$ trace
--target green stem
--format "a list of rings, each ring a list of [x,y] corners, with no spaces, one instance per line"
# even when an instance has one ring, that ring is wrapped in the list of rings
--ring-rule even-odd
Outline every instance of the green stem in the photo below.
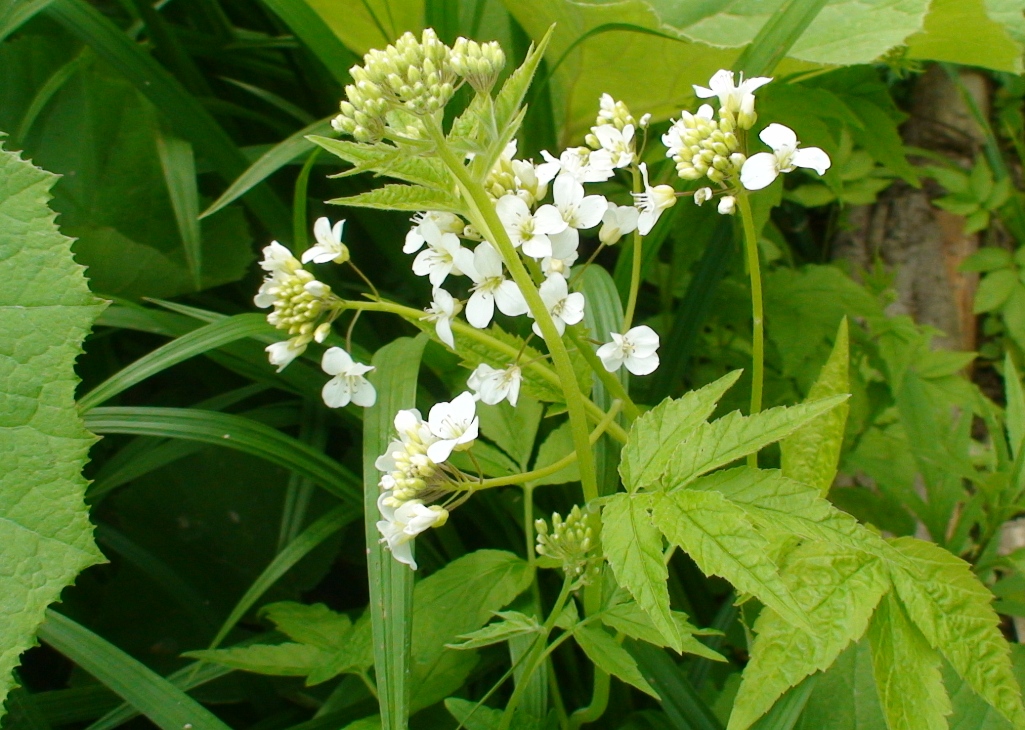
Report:
[[[596,667],[594,667],[594,680],[591,703],[587,706],[576,710],[570,715],[570,730],[575,730],[584,724],[596,721],[603,715],[608,706],[610,685],[610,674]]]
[[[298,255],[308,249],[309,235],[307,213],[307,195],[308,183],[312,168],[322,148],[318,147],[312,151],[301,169],[294,188],[293,199],[293,249]]]
[[[631,326],[634,318],[639,289],[642,264],[642,235],[635,229],[632,239],[632,264],[630,286],[626,309],[624,315],[621,333],[625,333]],[[638,167],[635,164],[632,168],[632,176],[633,192],[640,192],[641,181]]]
[[[383,312],[397,315],[413,323],[421,322],[425,311],[386,301],[372,301],[340,300],[342,309]],[[462,336],[475,340],[491,349],[507,355],[511,361],[516,361],[520,353],[519,349],[459,320],[452,320],[453,331]],[[554,386],[562,388],[562,381],[557,373],[546,367],[542,360],[534,360],[523,365]],[[586,412],[594,423],[601,423],[607,415],[605,411],[588,399],[583,399]],[[609,435],[622,443],[626,443],[628,435],[620,425],[614,422],[609,424],[606,430]]]
[[[590,344],[581,338],[579,332],[574,328],[568,328],[567,332],[579,351],[593,371],[602,382],[609,394],[623,402],[623,411],[631,422],[642,414],[630,397],[620,380],[612,373],[606,370],[600,359],[595,353]]]
[[[598,497],[597,479],[593,456],[588,439],[588,426],[584,398],[578,387],[572,363],[564,343],[536,287],[498,217],[493,204],[483,187],[472,180],[463,164],[449,149],[440,128],[435,124],[427,123],[427,128],[436,145],[439,156],[459,182],[472,222],[484,237],[494,244],[501,255],[513,279],[521,291],[547,345],[564,394],[575,448],[578,454],[580,476],[585,502]]]
[[[752,378],[750,415],[761,411],[764,376],[764,329],[762,292],[758,244],[750,202],[745,192],[741,192],[736,196],[741,216],[744,234],[744,244],[750,279],[752,302],[753,332],[752,337]],[[757,467],[757,452],[748,456],[748,466]]]

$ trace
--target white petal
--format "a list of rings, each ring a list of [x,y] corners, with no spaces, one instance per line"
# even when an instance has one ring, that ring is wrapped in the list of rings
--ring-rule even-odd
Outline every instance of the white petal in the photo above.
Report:
[[[536,212],[534,216],[534,230],[535,234],[543,234],[556,233],[566,228],[567,224],[563,218],[559,210],[554,205],[542,205]],[[560,182],[556,180],[556,186]]]
[[[702,104],[699,108],[695,116],[710,120],[714,117],[714,110],[712,106],[708,104]]]
[[[517,225],[520,220],[530,216],[530,212],[526,202],[514,195],[510,194],[504,196],[497,201],[495,205],[495,210],[506,229]]]
[[[480,329],[487,328],[493,318],[495,305],[494,297],[490,292],[482,291],[476,291],[471,296],[466,306],[465,310],[467,321],[474,327]]]
[[[364,378],[361,377],[357,379],[355,390],[352,392],[351,400],[353,404],[363,407],[372,407],[376,401],[376,390],[372,384]]]
[[[513,282],[508,280],[501,283],[494,292],[495,301],[500,311],[504,314],[510,316],[519,316],[527,313],[529,308],[518,286]]]
[[[635,375],[643,376],[653,372],[659,367],[659,356],[654,353],[645,357],[639,357],[635,354],[627,358],[625,362],[628,371]]]
[[[474,251],[473,263],[470,272],[466,272],[476,283],[485,279],[503,275],[503,264],[501,255],[486,241],[479,244]]]
[[[540,259],[552,255],[552,245],[550,240],[547,235],[541,234],[536,234],[522,244],[522,250],[525,255],[535,259]]]
[[[577,207],[577,228],[584,229],[590,228],[601,222],[604,214],[608,208],[608,202],[603,196],[597,195],[592,195],[583,198]]]
[[[773,77],[753,77],[742,81],[738,88],[743,94],[749,94],[772,81]]]
[[[319,217],[314,224],[314,236],[319,243],[329,242],[332,237],[331,223],[327,217]]]
[[[566,298],[561,314],[561,319],[567,324],[572,325],[581,321],[583,317],[585,305],[585,299],[583,294],[579,292],[570,293]]]
[[[447,460],[451,454],[456,444],[454,439],[436,441],[427,448],[427,457],[436,464],[440,464]]]
[[[625,333],[624,337],[630,341],[636,349],[647,348],[651,347],[653,351],[659,347],[660,341],[659,335],[650,327],[646,325],[641,325],[632,328]]]
[[[518,367],[516,369],[516,374],[511,379],[508,391],[507,398],[510,404],[515,407],[517,403],[522,377]]]
[[[746,160],[741,170],[741,183],[747,190],[760,190],[771,184],[778,177],[777,159],[774,154],[762,152],[754,155]]]
[[[643,211],[639,213],[636,230],[642,235],[647,235],[656,223],[662,211],[657,209],[653,211]]]
[[[815,170],[820,175],[824,175],[831,165],[830,157],[822,150],[816,147],[798,149],[793,155],[791,159],[792,164],[798,167],[806,168]]]
[[[555,182],[553,186],[553,197],[557,206],[563,206],[572,205],[580,202],[584,197],[584,189],[582,184],[574,178],[567,176],[560,176]]]
[[[772,123],[759,133],[759,138],[767,145],[774,150],[788,149],[793,149],[798,143],[797,137],[793,130],[783,125],[776,123]]]
[[[716,92],[708,88],[702,87],[697,85],[693,85],[694,92],[697,97],[702,99],[717,96]]]
[[[603,344],[597,349],[596,353],[605,368],[609,372],[615,372],[623,365],[622,350],[615,342]]]
[[[568,285],[566,280],[561,274],[554,274],[546,279],[539,287],[539,293],[541,298],[549,310],[566,297],[568,293]]]
[[[351,401],[352,395],[352,391],[350,379],[344,376],[336,376],[328,381],[322,388],[322,397],[326,405],[331,408],[338,408],[343,407]]]
[[[454,337],[452,331],[451,322],[450,318],[446,317],[440,317],[436,323],[436,332],[440,340],[451,348],[455,350]]]
[[[354,363],[350,355],[343,348],[337,347],[331,347],[325,351],[322,360],[322,368],[325,373],[332,375],[336,375],[348,371]]]

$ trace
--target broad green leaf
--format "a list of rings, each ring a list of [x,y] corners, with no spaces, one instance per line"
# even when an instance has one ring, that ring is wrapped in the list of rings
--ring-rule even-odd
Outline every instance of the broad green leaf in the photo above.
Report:
[[[413,575],[408,566],[399,563],[381,544],[377,527],[380,472],[374,466],[375,460],[385,451],[393,436],[393,418],[398,409],[414,407],[420,362],[426,339],[421,336],[415,339],[400,338],[381,348],[371,360],[376,369],[369,376],[377,390],[377,402],[364,413],[363,447],[364,519],[370,599],[369,612],[371,617],[374,653],[374,663],[382,730],[405,730],[408,720],[411,694],[410,679],[411,665],[410,650],[413,622]]]
[[[308,644],[290,642],[276,645],[258,645],[245,647],[185,652],[183,656],[214,663],[234,669],[272,676],[307,676],[316,668],[329,660],[330,654],[319,648]]]
[[[890,728],[920,728],[924,730],[947,730],[946,716],[953,711],[940,674],[940,657],[929,645],[918,629],[910,622],[893,594],[888,594],[881,603],[871,622],[868,633],[872,654],[874,674],[881,705]]]
[[[670,542],[682,548],[706,575],[717,575],[729,581],[741,592],[752,594],[791,623],[806,629],[810,625],[804,611],[781,579],[779,569],[770,556],[770,544],[754,527],[743,510],[716,492],[680,490],[670,493],[655,493],[653,513],[654,522]]]
[[[746,417],[735,411],[711,423],[702,423],[673,452],[662,479],[665,489],[678,489],[701,475],[737,460],[783,438],[846,401],[846,394],[788,407],[777,407]]]
[[[629,601],[604,610],[601,614],[601,620],[607,626],[632,638],[644,641],[655,646],[663,647],[669,644],[652,622],[647,613],[635,602]],[[682,638],[681,653],[693,654],[718,662],[727,662],[725,658],[695,638],[696,634],[701,633],[689,623],[685,614],[673,611],[671,615],[678,632]]]
[[[425,0],[368,0],[364,2],[340,5],[334,0],[302,0],[314,10],[346,46],[357,53],[362,54],[373,48],[382,49],[388,44],[393,43],[399,36],[408,31],[418,35],[423,25]],[[283,0],[276,0],[284,5],[292,4]]]
[[[652,522],[650,511],[654,502],[652,494],[645,493],[633,495],[620,493],[611,497],[602,510],[602,524],[601,543],[605,556],[612,568],[618,583],[629,591],[646,614],[665,642],[680,653],[682,646],[682,638],[670,612],[670,600],[667,586],[668,572],[662,553],[663,545],[662,535]]]
[[[1025,724],[1025,711],[1022,706],[1021,692],[1011,667],[1008,644],[999,631],[999,619],[991,607],[992,595],[972,573],[969,565],[937,545],[912,538],[897,538],[890,542],[913,563],[907,568],[891,568],[891,575],[896,592],[909,617],[933,648],[937,649],[974,691],[1017,727]]]
[[[491,406],[478,402],[477,412],[480,423],[480,429],[484,436],[492,441],[507,454],[525,471],[534,446],[534,442],[540,423],[543,408],[537,400],[521,395],[515,407],[504,400],[497,405]]]
[[[455,195],[413,185],[386,185],[371,191],[348,197],[328,200],[330,204],[386,210],[394,210],[415,212],[429,210],[462,213],[464,206]]]
[[[820,674],[800,720],[796,726],[798,730],[883,730],[886,726],[879,704],[873,676],[871,654],[867,639],[863,639],[844,651],[828,670]]]
[[[1006,398],[1006,425],[1012,457],[1018,458],[1023,449],[1025,442],[1025,396],[1017,370],[1014,365],[1012,356],[1008,353],[1005,358],[1004,371]]]
[[[985,0],[933,0],[924,22],[923,32],[907,39],[907,54],[909,58],[945,61],[1018,73],[1022,71],[1022,45],[1011,37],[1006,29],[988,15]]]
[[[770,609],[763,610],[754,625],[756,637],[751,649],[751,656],[735,701],[728,730],[745,730],[772,708],[783,694],[816,672],[827,669],[848,645],[858,640],[866,631],[872,612],[889,586],[884,570],[877,559],[824,543],[805,543],[788,554],[781,565],[783,580],[815,629],[811,632],[794,627]]]
[[[950,726],[959,730],[1011,730],[1012,726],[991,707],[977,696],[965,682],[945,663],[943,667],[943,680],[950,696],[953,712],[949,719]],[[1018,644],[1011,644],[1012,657],[1015,673],[1021,683],[1025,668],[1025,646]]]
[[[345,177],[368,171],[418,185],[443,190],[453,188],[454,182],[442,162],[435,157],[412,154],[407,150],[394,147],[364,144],[346,140],[340,140],[311,135],[308,140],[346,161],[352,163],[354,167],[332,177]]]
[[[540,623],[533,617],[514,611],[505,611],[494,614],[501,619],[482,628],[459,636],[457,643],[446,644],[449,648],[460,649],[472,649],[503,642],[519,636],[528,636],[539,633],[541,629]]]
[[[609,634],[602,628],[592,625],[583,625],[574,630],[574,637],[580,647],[596,667],[616,677],[659,700],[658,695],[641,673],[634,658]]]
[[[741,371],[735,371],[700,389],[689,393],[676,400],[667,399],[637,419],[631,428],[628,441],[622,452],[620,471],[624,483],[630,491],[636,491],[656,483],[664,473],[675,448],[685,439],[691,436],[711,414],[722,396],[739,378]]]
[[[818,488],[823,496],[828,493],[836,474],[850,405],[845,402],[794,432],[781,442],[781,468],[784,475],[795,480]],[[812,402],[829,396],[849,393],[848,363],[849,359],[848,326],[845,318],[839,329],[833,351],[807,395],[806,402]]]
[[[320,603],[311,605],[288,601],[270,604],[261,610],[261,614],[267,617],[283,633],[294,641],[327,650],[338,650],[344,646],[352,629],[352,621],[345,615],[331,610],[325,605]]]
[[[0,294],[0,423],[4,430],[0,475],[0,628],[0,706],[13,684],[12,674],[22,652],[31,646],[45,610],[81,570],[104,560],[95,544],[83,497],[87,483],[81,474],[95,437],[86,430],[75,406],[74,394],[78,379],[73,369],[83,341],[105,304],[90,294],[81,267],[72,259],[71,241],[56,230],[53,213],[47,206],[56,177],[0,147],[0,275],[5,283]]]
[[[40,638],[120,696],[163,730],[180,730],[187,725],[192,725],[193,730],[230,730],[227,726],[211,712],[168,681],[102,638],[74,621],[52,611],[48,611],[46,621],[40,629]]]
[[[552,465],[574,451],[572,431],[568,420],[549,433],[541,445],[533,469],[539,469]],[[535,487],[544,485],[559,484],[580,480],[578,463],[574,462],[554,473],[531,481],[530,485]]]
[[[996,310],[1006,302],[1011,293],[1018,284],[1018,277],[1015,271],[1008,269],[1001,269],[989,273],[983,277],[976,292],[973,312],[977,314]]]
[[[520,471],[518,465],[514,462],[500,450],[483,441],[475,441],[471,452],[454,452],[449,459],[449,463],[467,473],[475,475],[479,472],[485,476],[492,477],[500,477],[509,476]]]
[[[445,700],[445,707],[457,721],[461,722],[467,730],[500,730],[503,711],[479,703],[452,697]],[[537,725],[535,720],[517,710],[510,724],[510,730],[536,730]]]

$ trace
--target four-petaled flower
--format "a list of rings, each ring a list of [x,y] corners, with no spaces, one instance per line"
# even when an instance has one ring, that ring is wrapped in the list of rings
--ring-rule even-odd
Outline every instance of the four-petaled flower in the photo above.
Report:
[[[462,310],[462,303],[445,290],[437,287],[433,290],[431,306],[424,311],[428,314],[420,319],[435,323],[436,332],[440,340],[451,348],[455,349],[454,339],[451,326],[451,320]]]
[[[758,153],[747,159],[741,170],[741,184],[749,190],[760,190],[772,183],[780,173],[792,172],[796,167],[813,169],[820,175],[824,175],[831,163],[827,154],[818,147],[800,148],[795,132],[784,125],[772,123],[760,132],[759,138],[772,149],[772,153],[766,152]]]
[[[613,168],[622,168],[631,165],[635,160],[636,155],[634,149],[634,126],[628,123],[621,130],[610,123],[592,127],[592,132],[597,139],[602,149],[610,153]]]
[[[505,195],[496,202],[495,210],[514,247],[522,247],[522,251],[528,256],[538,259],[551,255],[551,242],[548,235],[561,232],[568,226],[554,205],[543,205],[532,215],[526,202],[516,195]]]
[[[442,506],[425,506],[421,500],[416,499],[405,501],[397,507],[392,506],[391,491],[386,491],[381,494],[378,500],[378,509],[383,519],[375,523],[382,536],[381,542],[385,543],[395,559],[416,571],[417,565],[412,554],[412,542],[417,535],[433,527],[439,527],[447,521],[448,513]]]
[[[676,204],[676,191],[670,186],[665,184],[652,187],[649,182],[646,164],[641,162],[640,167],[645,191],[641,193],[633,193],[636,206],[640,211],[637,223],[637,230],[643,235],[649,233],[663,211]]]
[[[561,250],[565,251],[571,248],[575,252],[579,244],[579,230],[592,228],[602,221],[602,217],[608,207],[608,201],[601,195],[593,195],[585,196],[583,185],[571,176],[559,176],[553,186],[554,205],[566,225],[564,229],[549,235],[553,247],[561,243]]]
[[[517,404],[522,375],[520,367],[514,364],[504,369],[496,369],[483,362],[473,371],[468,379],[467,384],[484,404],[495,405],[506,399],[514,406]]]
[[[466,306],[466,316],[469,323],[476,328],[483,329],[489,325],[494,315],[495,305],[503,313],[510,316],[517,316],[526,313],[527,306],[522,294],[515,283],[505,278],[501,256],[488,242],[481,242],[474,251],[472,265],[467,273],[474,282],[471,295]]]
[[[567,324],[572,325],[581,321],[583,317],[585,302],[584,294],[577,292],[569,293],[567,280],[560,274],[556,273],[549,276],[539,287],[539,294],[551,317],[559,335],[562,335]],[[544,336],[536,320],[533,325],[534,332],[539,336]]]
[[[345,221],[341,220],[333,225],[327,217],[319,217],[314,224],[314,235],[317,243],[302,254],[301,259],[302,263],[312,262],[318,264],[331,262],[342,264],[349,260],[350,255],[348,249],[342,241],[342,232]]]
[[[415,224],[406,235],[403,249],[403,253],[412,254],[420,250],[427,241],[422,228],[425,221],[430,221],[443,233],[460,234],[466,226],[459,217],[449,212],[426,211],[416,214],[411,220]]]
[[[440,464],[447,460],[454,450],[467,450],[478,436],[479,422],[475,412],[476,404],[473,394],[467,391],[462,393],[450,402],[439,402],[432,407],[428,417],[428,427],[431,433],[437,440],[427,447],[427,457],[436,464]]]
[[[465,274],[472,265],[472,252],[462,247],[458,237],[451,233],[443,233],[432,220],[424,220],[419,227],[428,246],[414,258],[412,269],[416,275],[427,276],[433,286],[439,287],[450,274],[459,275]]]
[[[549,152],[542,150],[541,155],[547,161],[537,166],[536,171],[539,181],[546,184],[558,175],[568,175],[583,183],[590,182],[603,182],[614,176],[614,167],[611,153],[604,149],[593,151],[585,147],[578,147],[565,149],[558,158],[553,157]]]
[[[721,111],[735,114],[741,111],[745,98],[749,97],[753,98],[753,92],[762,86],[772,81],[772,77],[753,77],[745,80],[741,73],[739,85],[735,84],[734,72],[724,69],[715,73],[710,80],[709,88],[693,85],[695,95],[699,98],[705,98],[718,97]]]
[[[649,375],[660,365],[657,350],[659,346],[659,336],[648,326],[642,325],[630,329],[624,334],[610,333],[612,342],[601,345],[596,353],[607,371],[614,372],[624,365],[628,371],[636,375]]]
[[[335,408],[343,407],[351,402],[361,407],[371,407],[376,401],[376,389],[363,375],[375,368],[355,362],[343,348],[331,347],[325,351],[322,360],[322,370],[333,377],[323,386],[322,393],[323,400],[328,407]]]

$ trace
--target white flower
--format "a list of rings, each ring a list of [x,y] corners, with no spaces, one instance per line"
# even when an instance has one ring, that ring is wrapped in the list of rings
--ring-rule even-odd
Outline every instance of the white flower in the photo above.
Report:
[[[552,247],[552,254],[542,259],[541,264],[542,270],[546,276],[556,273],[563,274],[575,263],[578,257],[578,251],[579,239],[577,235],[567,235],[567,231],[571,230],[576,234],[576,230],[570,228],[560,234],[556,234],[551,237]]]
[[[448,513],[443,507],[437,506],[426,507],[421,500],[414,499],[406,501],[396,508],[392,506],[391,492],[387,491],[381,494],[378,500],[378,508],[383,518],[375,524],[382,535],[381,542],[385,543],[395,559],[416,571],[417,565],[412,554],[412,542],[418,534],[432,527],[439,527],[447,521]]]
[[[472,253],[460,245],[459,237],[451,233],[443,233],[433,221],[425,220],[419,226],[427,244],[427,248],[420,252],[414,260],[412,268],[416,275],[428,277],[432,285],[436,287],[440,286],[449,274],[462,275],[472,266]]]
[[[466,225],[457,215],[447,212],[427,211],[422,213],[418,213],[411,219],[415,224],[406,236],[402,252],[409,254],[415,253],[421,249],[426,241],[422,226],[425,221],[430,221],[443,233],[460,234]]]
[[[593,151],[585,147],[578,147],[565,149],[557,160],[551,154],[543,150],[540,155],[547,161],[536,167],[536,173],[540,182],[545,184],[555,178],[557,174],[566,174],[572,176],[582,183],[606,181],[614,175],[614,168],[611,154],[605,149]]]
[[[281,372],[286,366],[305,351],[309,340],[299,337],[295,337],[288,340],[272,344],[264,349],[268,353],[270,363],[277,366],[277,372]]]
[[[676,203],[676,192],[670,185],[660,185],[652,187],[649,182],[647,168],[645,163],[641,163],[640,166],[645,190],[641,193],[633,193],[636,207],[640,210],[636,229],[643,235],[648,234],[659,218],[663,210],[670,208]]]
[[[800,149],[796,134],[790,129],[780,124],[773,123],[764,128],[759,135],[760,139],[774,151],[770,153],[758,153],[747,159],[741,170],[741,184],[749,190],[760,190],[772,183],[780,173],[787,173],[798,167],[813,169],[820,175],[824,174],[831,164],[828,156],[821,148],[813,147]]]
[[[599,232],[599,238],[604,244],[609,245],[617,243],[621,237],[636,230],[640,211],[634,206],[620,206],[610,202],[607,209],[602,218],[602,226]]]
[[[601,195],[593,195],[585,196],[583,185],[571,176],[559,176],[554,183],[553,190],[554,205],[566,225],[562,231],[551,234],[549,238],[554,242],[557,237],[571,238],[574,250],[579,242],[578,230],[591,228],[599,223],[608,207],[608,201]]]
[[[622,130],[611,124],[605,124],[591,128],[602,149],[607,151],[611,157],[613,168],[619,168],[626,167],[633,163],[635,159],[634,144],[633,140],[634,128],[632,124],[626,124]]]
[[[708,187],[703,187],[694,192],[694,200],[695,204],[700,206],[705,202],[712,199],[713,195],[713,191]]]
[[[451,325],[451,321],[462,309],[462,303],[445,290],[440,288],[435,288],[432,295],[433,299],[430,307],[426,309],[427,316],[420,318],[426,321],[435,322],[436,330],[439,339],[451,348],[455,348]]]
[[[476,402],[471,392],[462,393],[450,402],[442,402],[434,405],[429,413],[428,424],[431,434],[437,439],[427,447],[427,457],[436,464],[441,464],[449,458],[453,450],[467,450],[478,436],[479,421],[475,413]]]
[[[636,375],[646,375],[652,373],[660,365],[657,350],[659,346],[659,336],[647,325],[630,328],[625,334],[611,333],[612,342],[604,344],[598,348],[596,353],[607,371],[614,372],[625,364],[628,371]]]
[[[348,352],[338,347],[331,347],[324,354],[322,360],[322,370],[333,377],[322,388],[322,397],[327,406],[333,408],[343,407],[351,402],[358,406],[371,407],[376,401],[376,392],[374,386],[363,376],[375,368],[354,362]]]
[[[547,183],[539,180],[536,168],[530,160],[514,160],[509,161],[515,177],[515,194],[523,200],[528,206],[532,206],[547,194]]]
[[[314,234],[317,244],[305,251],[301,257],[302,264],[312,262],[318,264],[330,262],[341,264],[349,260],[349,250],[342,241],[342,232],[345,221],[341,220],[333,225],[327,217],[319,217],[314,224]]]
[[[522,377],[521,368],[515,364],[505,369],[495,369],[483,362],[473,371],[468,379],[467,384],[484,404],[495,405],[506,399],[511,405],[516,406]]]
[[[724,69],[715,73],[710,80],[708,88],[693,85],[694,91],[698,98],[705,98],[718,97],[720,104],[720,109],[726,112],[735,114],[741,110],[745,97],[753,96],[753,92],[762,86],[772,81],[772,77],[755,77],[745,80],[740,76],[741,81],[739,85],[734,84],[734,72]]]
[[[291,273],[301,267],[299,263],[294,257],[290,250],[276,241],[272,241],[271,244],[263,249],[264,258],[260,263],[261,268],[273,274],[281,272],[284,273]]]
[[[559,335],[562,335],[567,324],[572,325],[582,321],[585,303],[584,294],[577,292],[569,293],[567,280],[560,274],[555,273],[548,277],[539,288],[539,294],[551,317]],[[536,321],[533,325],[533,330],[537,335],[544,336]]]
[[[505,279],[501,256],[488,242],[481,242],[474,251],[471,269],[467,273],[475,283],[466,306],[466,317],[470,324],[479,329],[486,328],[492,320],[496,304],[501,312],[510,316],[518,316],[526,313],[528,308],[520,290],[514,282]]]
[[[736,208],[736,200],[734,196],[728,196],[723,197],[719,202],[717,209],[719,214],[726,215],[733,215]]]
[[[525,202],[517,196],[510,194],[499,199],[495,206],[496,212],[512,242],[514,247],[521,247],[525,254],[536,259],[551,255],[551,243],[548,235],[565,230],[567,224],[553,205],[542,205],[533,215]]]

